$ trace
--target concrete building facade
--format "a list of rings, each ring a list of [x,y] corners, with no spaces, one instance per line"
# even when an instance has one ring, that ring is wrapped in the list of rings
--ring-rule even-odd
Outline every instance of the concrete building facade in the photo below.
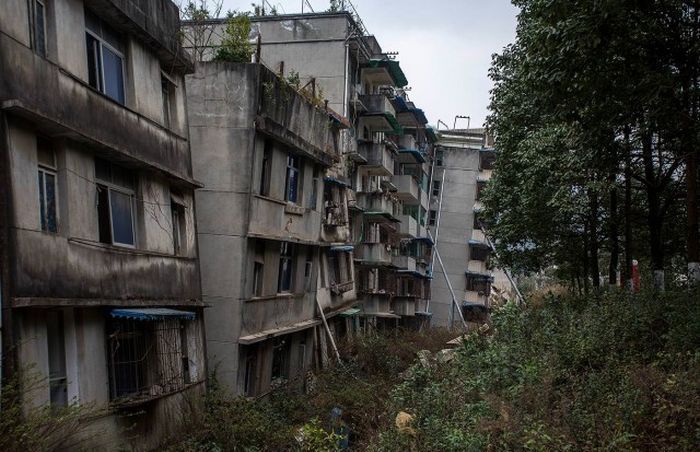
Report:
[[[188,77],[188,99],[195,176],[206,183],[206,188],[197,191],[199,238],[202,254],[202,275],[204,299],[209,306],[205,314],[208,331],[208,352],[210,365],[220,383],[234,394],[260,396],[279,385],[295,381],[303,383],[306,371],[327,361],[327,343],[333,330],[345,328],[347,321],[341,314],[353,305],[356,300],[345,183],[338,171],[340,159],[339,130],[348,126],[339,115],[307,98],[263,65],[254,63],[200,62],[194,75]]]
[[[431,242],[426,231],[432,134],[422,111],[410,102],[404,88],[408,84],[398,62],[383,52],[379,44],[350,13],[342,11],[334,13],[295,14],[253,17],[250,39],[260,42],[260,61],[283,77],[294,74],[301,80],[301,85],[312,84],[328,101],[328,106],[348,121],[352,127],[340,133],[338,177],[346,183],[352,238],[353,254],[358,300],[357,309],[352,310],[354,329],[402,325],[415,327],[426,324],[429,317],[425,311],[430,293],[429,263]],[[204,59],[211,58],[222,39],[226,22],[221,19],[195,25],[208,27],[212,38],[200,52]]]
[[[495,155],[492,141],[484,129],[441,130],[435,151],[429,218],[429,226],[445,269],[435,260],[433,266],[433,282],[430,309],[433,314],[433,325],[453,327],[462,324],[456,305],[461,307],[463,315],[468,322],[478,322],[483,320],[490,306],[490,297],[494,286],[500,292],[510,292],[510,286],[504,272],[490,266],[491,248],[478,217],[481,207],[480,194],[491,176]],[[445,274],[451,283],[452,291],[447,283]],[[453,303],[453,292],[457,303]]]
[[[27,413],[34,407],[82,405],[101,410],[84,425],[83,447],[116,449],[120,447],[151,448],[179,429],[193,397],[205,391],[206,372],[203,319],[194,210],[194,189],[199,185],[192,177],[185,98],[184,75],[192,70],[192,62],[178,47],[179,19],[177,7],[168,0],[3,0],[0,17],[0,299],[2,310],[3,383],[17,377],[24,386],[35,372],[43,383],[21,391],[21,401]]]

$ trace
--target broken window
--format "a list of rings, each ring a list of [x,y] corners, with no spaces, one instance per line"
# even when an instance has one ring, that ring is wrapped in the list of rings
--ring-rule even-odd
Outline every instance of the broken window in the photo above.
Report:
[[[124,60],[124,46],[122,37],[91,11],[85,9],[87,59],[88,67],[88,81],[91,86],[121,104],[125,104],[125,96],[124,73],[125,69]]]
[[[47,341],[49,372],[49,380],[50,404],[52,408],[58,408],[67,406],[68,402],[67,389],[67,378],[65,352],[64,321],[64,316],[62,311],[58,310],[49,310],[46,314]]]
[[[135,246],[134,210],[135,178],[131,171],[101,159],[96,159],[95,168],[96,172],[98,199],[97,207],[98,213],[99,238],[100,242],[104,243],[131,247]]]
[[[34,47],[37,54],[45,57],[47,53],[46,48],[46,9],[44,1],[40,0],[33,0],[34,34]]]
[[[260,181],[259,194],[263,196],[269,196],[270,188],[271,165],[272,161],[272,143],[270,139],[265,139],[264,143],[264,147],[261,171],[261,177]]]
[[[301,170],[300,157],[292,154],[289,154],[287,158],[287,166],[285,198],[286,201],[297,204],[299,201],[301,189]]]
[[[293,287],[293,268],[294,248],[294,244],[286,242],[282,242],[280,246],[280,261],[279,266],[278,289],[278,293],[287,293],[292,291]]]
[[[171,191],[171,213],[173,232],[174,255],[180,255],[184,252],[186,243],[186,228],[185,205],[183,197],[178,192]]]
[[[57,176],[56,169],[55,155],[50,142],[42,138],[37,138],[38,176],[38,186],[40,213],[41,230],[45,232],[57,233],[57,195],[56,180]]]
[[[110,382],[110,394],[112,399],[129,398],[147,398],[171,393],[181,389],[190,382],[189,361],[185,328],[185,320],[178,318],[156,319],[147,314],[127,314],[123,317],[113,313],[108,328],[108,339]],[[140,311],[138,310],[116,310],[120,311]],[[183,313],[191,317],[193,313]]]

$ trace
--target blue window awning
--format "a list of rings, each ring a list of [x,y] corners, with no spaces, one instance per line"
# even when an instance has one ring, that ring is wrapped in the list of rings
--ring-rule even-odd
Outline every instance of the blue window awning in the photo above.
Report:
[[[429,237],[418,237],[413,240],[415,241],[419,241],[424,242],[428,245],[430,246],[434,246],[434,241]]]
[[[119,308],[110,310],[110,316],[114,318],[122,318],[135,320],[154,321],[171,319],[194,320],[196,316],[195,312],[183,311],[166,308],[156,308],[128,309]]]
[[[330,251],[333,252],[350,252],[354,250],[354,246],[352,245],[342,245],[340,246],[334,246],[330,247]]]
[[[337,178],[331,177],[325,177],[323,182],[330,184],[334,184],[343,187],[349,187],[349,184],[346,182]]]

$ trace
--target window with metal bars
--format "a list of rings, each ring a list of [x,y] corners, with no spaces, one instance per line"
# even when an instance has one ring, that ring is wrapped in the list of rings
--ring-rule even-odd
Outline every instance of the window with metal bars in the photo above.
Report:
[[[108,344],[109,348],[110,394],[112,400],[123,399],[145,399],[171,393],[180,390],[190,383],[189,362],[184,321],[179,319],[152,321],[112,318],[109,324]]]

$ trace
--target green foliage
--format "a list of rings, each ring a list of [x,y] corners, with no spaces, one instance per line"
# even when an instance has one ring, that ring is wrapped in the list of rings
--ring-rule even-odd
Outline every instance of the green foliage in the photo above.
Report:
[[[47,392],[48,381],[32,369],[24,369],[21,379],[12,379],[2,387],[2,405],[0,417],[0,450],[8,452],[18,452],[79,449],[81,444],[81,435],[85,430],[86,421],[92,416],[100,414],[95,408],[88,406],[71,405],[67,407],[58,408],[47,406],[23,408],[22,403],[22,394],[30,394],[34,391]]]
[[[335,450],[339,437],[332,432],[331,410],[338,407],[343,411],[342,419],[352,434],[354,449],[362,450],[380,430],[386,429],[393,420],[387,406],[390,390],[400,381],[400,374],[412,365],[417,351],[422,349],[439,350],[455,334],[441,330],[434,330],[428,335],[411,332],[396,332],[358,337],[342,342],[340,346],[344,364],[331,367],[317,376],[313,393],[306,395],[294,386],[279,389],[258,400],[228,397],[213,378],[206,401],[207,408],[204,418],[190,425],[190,430],[182,433],[182,439],[174,438],[170,451],[226,451]]]
[[[253,54],[253,48],[249,42],[249,37],[251,29],[251,24],[249,15],[245,13],[230,12],[229,15],[224,37],[220,46],[217,51],[214,59],[217,61],[223,61],[241,63],[250,62]]]
[[[340,450],[338,444],[341,439],[340,435],[328,431],[323,428],[318,418],[314,418],[303,426],[300,430],[298,438],[301,445],[301,450],[305,452],[330,452]]]
[[[396,451],[407,449],[426,451],[500,450],[693,450],[700,437],[700,306],[697,302],[700,292],[678,292],[661,295],[651,293],[633,297],[623,293],[612,293],[589,299],[569,296],[548,298],[539,305],[520,309],[513,304],[504,306],[494,316],[490,334],[471,334],[452,362],[414,366],[392,393],[393,412],[405,411],[415,415],[416,436],[408,436],[391,428],[382,433],[374,447],[379,450]]]
[[[326,12],[335,13],[333,12],[338,12],[342,10],[342,7],[341,0],[330,0],[329,5],[329,7]]]

